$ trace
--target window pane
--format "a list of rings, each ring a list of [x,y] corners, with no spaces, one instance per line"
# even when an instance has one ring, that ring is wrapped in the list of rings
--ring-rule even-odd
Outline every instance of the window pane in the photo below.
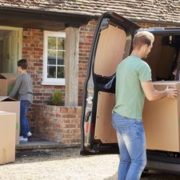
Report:
[[[48,78],[56,78],[56,67],[52,66],[50,66],[47,67],[48,69],[47,68]]]
[[[58,69],[57,74],[57,78],[64,78],[64,67],[58,67],[57,71]]]
[[[64,46],[64,38],[58,38],[58,50],[64,50],[65,49]]]
[[[51,64],[56,65],[56,51],[52,50],[48,50],[48,64]]]
[[[56,49],[56,37],[48,37],[48,49]]]
[[[64,52],[62,51],[58,51],[58,55],[57,59],[58,65],[64,65]]]

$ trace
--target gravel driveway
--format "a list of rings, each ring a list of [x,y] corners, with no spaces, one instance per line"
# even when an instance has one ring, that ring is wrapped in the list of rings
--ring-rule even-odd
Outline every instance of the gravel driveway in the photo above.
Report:
[[[15,163],[0,166],[0,179],[3,180],[116,180],[117,178],[118,155],[107,155],[85,156],[80,156],[79,153],[80,150],[77,147],[72,149],[65,149],[57,151],[30,152],[18,154],[17,158]],[[142,180],[167,180],[180,179],[180,176],[179,178],[175,176],[169,175],[156,174],[152,174],[147,177],[143,177]]]

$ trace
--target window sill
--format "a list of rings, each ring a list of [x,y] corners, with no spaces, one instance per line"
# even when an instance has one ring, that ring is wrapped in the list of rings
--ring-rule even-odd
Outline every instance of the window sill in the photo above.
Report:
[[[58,86],[65,86],[65,80],[61,80],[63,79],[56,81],[50,80],[46,81],[48,80],[44,81],[46,80],[42,81],[42,83],[40,84],[45,85]]]

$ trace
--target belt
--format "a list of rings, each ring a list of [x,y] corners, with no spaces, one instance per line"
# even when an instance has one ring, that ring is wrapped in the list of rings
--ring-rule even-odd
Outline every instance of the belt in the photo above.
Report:
[[[27,92],[27,94],[32,94],[33,96],[33,93],[31,92]]]

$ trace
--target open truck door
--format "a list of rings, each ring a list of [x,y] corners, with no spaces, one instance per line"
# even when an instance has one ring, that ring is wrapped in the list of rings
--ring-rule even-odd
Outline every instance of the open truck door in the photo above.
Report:
[[[112,77],[115,77],[115,73],[117,65],[126,57],[128,56],[130,52],[133,35],[139,26],[124,18],[114,13],[104,13],[98,23],[95,33],[90,56],[89,61],[87,77],[85,84],[85,88],[82,117],[82,128],[81,126],[82,134],[81,153],[88,153],[107,152],[107,151],[111,152],[115,151],[118,152],[116,134],[111,124],[112,109],[113,109],[115,102],[114,90],[115,83],[112,83],[110,87],[105,86],[111,80],[113,81]]]
[[[139,28],[139,26],[128,20],[114,13],[105,13],[100,18],[95,33],[90,55],[88,69],[87,78],[85,82],[84,95],[84,99],[82,111],[81,136],[81,154],[111,153],[118,152],[118,149],[116,135],[111,123],[112,119],[112,110],[115,104],[115,83],[113,80],[117,65],[126,57],[130,54],[133,36]],[[147,168],[152,169],[166,170],[171,172],[180,173],[180,123],[179,119],[180,111],[180,95],[177,100],[174,100],[173,107],[169,104],[166,108],[166,114],[171,108],[171,111],[168,115],[169,119],[165,114],[166,119],[161,118],[165,116],[160,113],[157,117],[155,112],[154,115],[153,122],[148,114],[149,109],[149,105],[145,103],[145,108],[143,120],[145,125],[147,144],[147,153],[148,161]],[[155,35],[155,41],[151,52],[146,61],[150,66],[152,71],[152,79],[156,86],[159,82],[166,86],[169,83],[180,84],[180,82],[173,79],[172,74],[174,70],[174,66],[178,64],[178,70],[180,70],[180,61],[179,57],[180,51],[180,28],[152,28],[147,30],[151,32]],[[158,106],[156,112],[158,108],[164,108],[164,106]],[[162,102],[155,102],[155,105],[158,103],[164,103]],[[162,109],[157,112],[164,112]],[[171,138],[167,136],[171,134]],[[153,108],[157,106],[152,105]],[[170,121],[174,121],[171,124]]]

